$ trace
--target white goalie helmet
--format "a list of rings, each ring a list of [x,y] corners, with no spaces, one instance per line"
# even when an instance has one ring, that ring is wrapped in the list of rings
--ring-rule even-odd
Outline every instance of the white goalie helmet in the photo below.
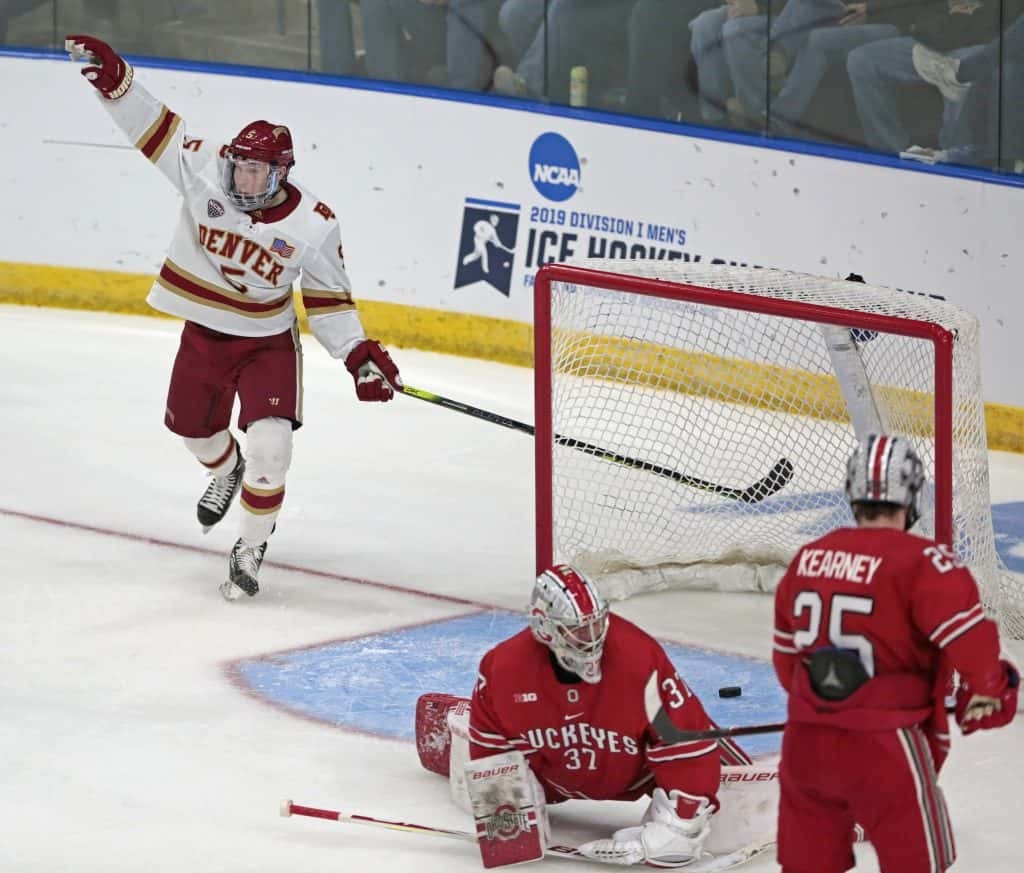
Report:
[[[909,508],[906,529],[910,528],[920,518],[919,496],[925,480],[923,464],[909,441],[905,437],[872,434],[860,442],[848,462],[845,488],[847,497],[851,505],[862,503],[888,503]]]
[[[537,577],[529,607],[529,624],[534,637],[550,649],[561,667],[577,675],[587,683],[596,684],[601,680],[601,662],[609,621],[609,606],[592,580],[579,570],[567,564],[560,564],[547,569]]]

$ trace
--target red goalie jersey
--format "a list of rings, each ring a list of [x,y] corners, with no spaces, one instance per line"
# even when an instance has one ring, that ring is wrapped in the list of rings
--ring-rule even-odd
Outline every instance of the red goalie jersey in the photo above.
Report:
[[[713,727],[700,701],[679,676],[659,643],[628,620],[611,614],[602,660],[602,678],[593,685],[557,669],[549,648],[535,639],[528,628],[498,645],[483,656],[470,710],[470,753],[474,759],[509,750],[522,751],[545,790],[549,803],[572,798],[633,800],[658,787],[706,797],[715,804],[720,775],[719,745],[715,740],[663,745],[654,731],[645,707],[645,693],[660,704],[680,729],[701,730]]]

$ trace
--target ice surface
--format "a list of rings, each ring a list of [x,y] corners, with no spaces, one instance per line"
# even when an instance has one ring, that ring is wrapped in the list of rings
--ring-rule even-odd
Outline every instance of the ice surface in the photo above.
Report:
[[[411,742],[348,732],[268,704],[233,681],[229,666],[243,659],[476,612],[480,607],[520,608],[530,588],[533,560],[532,441],[527,437],[405,397],[386,405],[357,404],[348,372],[307,338],[305,426],[298,432],[284,509],[261,576],[265,589],[255,600],[227,604],[217,592],[236,533],[235,513],[204,538],[193,514],[205,480],[176,438],[162,427],[165,391],[180,327],[172,321],[0,306],[0,444],[3,461],[0,514],[0,869],[11,873],[245,871],[444,873],[480,870],[474,847],[434,838],[278,816],[280,799],[450,828],[467,828],[440,778],[421,769]],[[975,873],[1009,873],[1021,869],[1018,804],[1024,799],[1024,724],[955,741],[943,778],[961,857],[956,869]],[[771,602],[765,596],[668,593],[638,598],[615,608],[663,639],[765,658],[770,652]],[[531,374],[526,370],[399,349],[394,352],[406,382],[531,422]],[[639,815],[627,805],[575,803],[556,809],[553,822],[560,842],[594,837]],[[995,500],[1024,500],[1024,458],[993,454]],[[751,873],[779,869],[767,858],[750,864]],[[878,870],[867,848],[857,870]],[[578,862],[546,861],[546,866],[580,870]]]

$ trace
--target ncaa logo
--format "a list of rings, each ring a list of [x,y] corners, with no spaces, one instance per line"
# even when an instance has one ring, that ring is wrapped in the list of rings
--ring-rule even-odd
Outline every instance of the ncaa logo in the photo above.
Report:
[[[538,137],[531,147],[529,154],[529,168],[531,180],[536,190],[546,199],[554,201],[566,201],[575,194],[580,184],[580,162],[575,150],[569,141],[558,133],[548,132]]]

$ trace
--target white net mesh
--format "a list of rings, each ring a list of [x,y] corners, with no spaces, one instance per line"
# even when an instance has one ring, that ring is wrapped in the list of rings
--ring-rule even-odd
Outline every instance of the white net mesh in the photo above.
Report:
[[[595,276],[588,285],[554,282],[551,291],[551,422],[555,434],[551,483],[553,559],[574,561],[596,576],[608,596],[621,597],[670,584],[771,591],[796,548],[807,541],[852,520],[843,491],[846,461],[857,442],[850,409],[859,407],[838,378],[821,323],[608,289]],[[790,301],[939,324],[954,337],[952,417],[952,466],[954,547],[975,572],[987,604],[1012,636],[1024,636],[1019,584],[1002,565],[996,553],[991,516],[977,318],[951,305],[926,297],[873,286],[774,270],[619,260],[577,262],[571,266]],[[853,335],[885,431],[909,436],[923,460],[930,483],[935,477],[935,350],[932,342],[891,333],[854,330]],[[935,529],[934,488],[929,484],[922,501],[922,520],[914,530],[931,536]],[[660,473],[610,460],[592,447],[664,468]],[[789,482],[776,465],[785,458],[793,464]],[[715,484],[737,489],[737,494],[714,493]],[[589,450],[564,444],[567,439],[591,444]],[[538,421],[549,413],[538,407]]]

